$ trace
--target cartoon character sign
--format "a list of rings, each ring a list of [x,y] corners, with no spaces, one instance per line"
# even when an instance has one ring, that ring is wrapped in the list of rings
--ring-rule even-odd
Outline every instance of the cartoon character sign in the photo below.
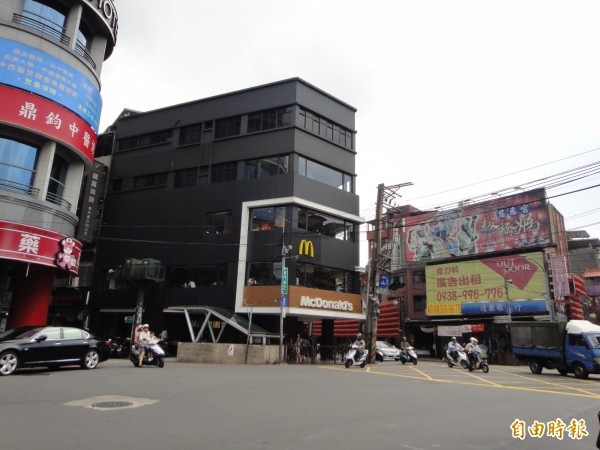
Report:
[[[71,270],[75,267],[77,262],[75,257],[73,253],[75,247],[75,243],[74,239],[70,238],[65,238],[60,241],[61,251],[58,252],[56,260],[56,264],[60,267],[66,270]]]

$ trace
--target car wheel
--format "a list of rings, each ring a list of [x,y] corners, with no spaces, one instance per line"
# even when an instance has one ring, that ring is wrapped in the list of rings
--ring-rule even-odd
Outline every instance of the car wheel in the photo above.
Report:
[[[573,372],[576,378],[580,379],[584,379],[588,378],[589,374],[589,373],[585,367],[581,364],[575,364],[573,367]]]
[[[542,371],[543,367],[539,360],[531,360],[529,363],[529,367],[532,373],[536,374],[540,374]]]
[[[0,375],[5,376],[10,375],[17,369],[19,361],[18,356],[14,351],[8,351],[0,355]]]
[[[81,367],[85,369],[92,369],[96,368],[99,362],[99,355],[97,351],[95,350],[90,350],[88,351],[87,351],[81,363]]]
[[[376,356],[376,360],[380,362],[383,362],[384,360],[383,356],[378,354]]]
[[[567,375],[569,371],[566,369],[557,369],[560,375],[565,376]]]

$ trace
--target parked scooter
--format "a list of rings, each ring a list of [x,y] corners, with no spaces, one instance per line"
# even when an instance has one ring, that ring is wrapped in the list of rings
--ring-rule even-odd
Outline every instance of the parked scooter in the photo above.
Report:
[[[458,359],[455,359],[452,355],[451,356],[449,351],[447,351],[446,354],[447,361],[448,367],[460,366],[464,369],[468,369],[469,365],[468,359],[466,353],[463,351],[457,351]]]
[[[367,362],[368,350],[365,349],[362,354],[357,360],[356,358],[358,346],[352,345],[351,349],[347,353],[345,356],[345,367],[348,368],[354,365],[358,365],[362,368],[364,368]]]
[[[165,353],[159,345],[159,340],[153,340],[146,346],[146,350],[142,361],[142,366],[148,365],[152,365],[157,366],[160,368],[164,367],[164,359]],[[130,360],[134,365],[135,367],[139,367],[139,350],[137,345],[134,345],[131,350],[130,355]]]
[[[416,352],[414,351],[414,347],[410,346],[400,351],[400,357],[399,359],[402,364],[404,364],[407,362],[411,362],[415,365],[417,365],[418,359]]]

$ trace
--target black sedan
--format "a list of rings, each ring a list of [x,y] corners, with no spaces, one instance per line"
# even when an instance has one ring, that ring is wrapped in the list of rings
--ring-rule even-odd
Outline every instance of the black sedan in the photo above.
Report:
[[[30,326],[10,329],[0,333],[0,375],[10,375],[18,368],[44,366],[50,369],[68,365],[79,365],[85,369],[93,369],[97,367],[98,363],[107,359],[110,355],[109,349],[104,342],[96,340],[91,334],[84,330],[71,327],[60,327],[44,326],[34,327]]]

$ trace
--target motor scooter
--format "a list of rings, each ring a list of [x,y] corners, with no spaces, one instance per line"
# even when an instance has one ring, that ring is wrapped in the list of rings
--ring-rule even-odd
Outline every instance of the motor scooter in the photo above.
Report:
[[[458,351],[457,349],[458,359],[456,359],[451,355],[449,351],[446,352],[446,355],[448,367],[460,366],[464,369],[468,369],[469,364],[467,356],[465,352],[463,351]]]
[[[352,346],[345,356],[345,367],[348,368],[354,365],[358,365],[362,368],[364,368],[367,362],[368,350],[365,349],[362,354],[357,360],[355,359],[357,352],[358,346],[352,344]]]
[[[164,359],[165,353],[162,349],[158,344],[159,340],[153,340],[148,344],[146,346],[146,350],[143,357],[142,362],[142,366],[151,365],[157,366],[160,368],[164,367]],[[135,367],[140,367],[139,360],[139,349],[137,345],[133,345],[131,349],[130,356],[130,360]]]
[[[416,352],[414,351],[414,347],[410,346],[404,349],[401,349],[399,357],[400,363],[404,364],[407,362],[411,362],[415,365],[417,365],[418,359]]]
[[[480,353],[478,353],[477,356],[476,363],[473,365],[469,359],[467,357],[467,369],[471,372],[475,370],[482,370],[483,373],[488,373],[489,371],[489,366],[487,362],[487,359]]]

